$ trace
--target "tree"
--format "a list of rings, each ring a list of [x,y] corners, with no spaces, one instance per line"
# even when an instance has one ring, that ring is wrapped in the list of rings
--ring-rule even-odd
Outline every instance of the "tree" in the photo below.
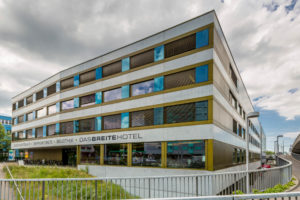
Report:
[[[0,151],[4,152],[5,150],[6,152],[10,149],[11,145],[11,134],[10,132],[6,133],[5,132],[4,126],[1,123],[0,126]]]

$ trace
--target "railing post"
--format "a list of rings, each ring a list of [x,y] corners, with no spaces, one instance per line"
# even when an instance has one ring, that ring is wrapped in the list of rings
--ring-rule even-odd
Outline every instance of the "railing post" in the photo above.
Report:
[[[196,176],[196,196],[199,196],[199,189],[198,180],[198,176]]]
[[[95,200],[99,199],[97,197],[97,180],[95,180]],[[116,193],[116,195],[117,195],[117,194]]]
[[[42,200],[45,200],[45,181],[42,181]]]

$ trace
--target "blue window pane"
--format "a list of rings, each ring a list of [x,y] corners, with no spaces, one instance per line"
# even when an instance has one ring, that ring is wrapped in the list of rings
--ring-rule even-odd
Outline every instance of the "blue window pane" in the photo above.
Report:
[[[47,126],[43,126],[43,137],[46,137],[47,131]]]
[[[154,50],[154,60],[155,62],[161,60],[165,59],[164,58],[164,45],[163,45],[156,47]]]
[[[160,108],[154,108],[154,125],[158,125],[163,124],[163,107],[158,107]]]
[[[115,89],[107,91],[104,92],[104,102],[107,102],[119,99],[123,98],[122,97],[122,89],[120,88],[116,88],[118,89]]]
[[[79,108],[79,97],[75,98],[74,99],[74,108]]]
[[[36,102],[36,93],[34,93],[33,96],[33,102]]]
[[[47,97],[47,88],[44,88],[43,91],[43,96],[44,98]]]
[[[32,138],[35,138],[36,134],[36,129],[34,127],[32,130]]]
[[[60,90],[60,82],[57,82],[56,85],[56,92],[59,92]]]
[[[24,106],[28,105],[27,104],[27,101],[25,97],[24,99]]]
[[[71,109],[74,108],[74,99],[71,100],[62,102],[62,111],[65,110]]]
[[[58,123],[56,123],[55,132],[57,134],[59,134],[60,130],[60,124]]]
[[[195,105],[195,120],[198,121],[208,120],[208,101],[202,101],[200,102],[196,102]]]
[[[80,121],[77,120],[73,121],[73,131],[74,133],[78,133],[79,131],[79,122]]]
[[[162,76],[160,77],[158,77],[154,79],[154,89],[155,93],[157,91],[162,91],[164,88],[164,77]]]
[[[74,86],[79,86],[80,82],[79,84],[79,75],[75,75],[74,78]]]
[[[96,80],[101,79],[103,77],[102,72],[102,67],[100,67],[96,69]]]
[[[208,81],[208,65],[203,65],[205,66],[200,66],[196,68],[196,83],[198,83]]]
[[[131,85],[131,95],[134,96],[150,93],[152,93],[154,90],[154,80],[149,80],[151,81],[147,81]]]
[[[36,113],[37,112],[33,111],[33,120],[36,119]]]
[[[124,85],[126,86],[122,86],[122,98],[129,98],[129,85]]]
[[[16,117],[15,120],[15,124],[18,124],[18,117]]]
[[[96,131],[101,131],[102,129],[102,117],[100,116],[98,117],[96,117]]]
[[[26,131],[24,129],[23,133],[23,137],[25,140],[26,136]]]
[[[60,112],[60,102],[57,102],[56,105],[56,112]]]
[[[94,95],[96,95],[95,97],[96,101],[95,99],[96,103],[97,104],[101,104],[102,102],[102,92],[98,92]]]
[[[18,102],[16,102],[16,109],[18,109]]]
[[[204,30],[196,33],[196,48],[201,48],[199,47],[207,46],[209,42],[209,30],[207,29]]]
[[[129,128],[129,113],[128,112],[126,113],[122,113],[121,116],[121,128]]]
[[[122,60],[122,72],[126,71],[130,69],[130,58],[128,57],[123,59]]]

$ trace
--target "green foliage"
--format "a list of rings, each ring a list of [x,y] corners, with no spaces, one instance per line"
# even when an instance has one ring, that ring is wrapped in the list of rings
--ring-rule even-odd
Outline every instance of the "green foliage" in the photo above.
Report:
[[[50,181],[46,181],[44,186],[45,188],[45,199],[52,198],[52,194],[55,197],[60,197],[57,199],[76,199],[76,197],[81,197],[84,199],[95,199],[96,192],[97,190],[97,199],[119,199],[140,198],[130,194],[126,191],[121,186],[109,181],[100,181],[91,180],[87,181]],[[24,178],[28,179],[29,178],[91,178],[94,177],[90,175],[83,170],[79,170],[70,168],[48,167],[38,167],[16,166],[8,166],[14,178],[20,179]],[[27,192],[26,199],[41,199],[42,192],[42,186],[41,182],[31,182],[31,194]],[[4,167],[4,171],[6,175],[6,178],[11,178],[8,172]],[[25,186],[22,184],[22,191],[25,190]],[[26,190],[29,190],[27,186]],[[37,191],[34,194],[33,191]]]
[[[266,151],[266,153],[265,151],[266,155],[274,155],[274,152],[272,151]]]
[[[241,190],[237,190],[232,193],[234,195],[240,195],[244,194]]]

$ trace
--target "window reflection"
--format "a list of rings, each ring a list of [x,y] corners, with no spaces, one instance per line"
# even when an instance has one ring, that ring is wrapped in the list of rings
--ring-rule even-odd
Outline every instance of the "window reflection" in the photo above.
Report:
[[[154,114],[153,109],[149,109],[149,110],[138,111],[134,112],[131,113],[131,127],[147,126],[152,125],[153,125],[154,121]]]
[[[116,88],[118,89],[115,89],[107,91],[104,92],[104,102],[107,102],[119,99],[123,98],[122,97],[122,92],[121,88]]]
[[[161,143],[159,142],[155,142],[157,143],[136,143],[132,144],[132,165],[135,166],[154,166],[156,167],[161,166]]]
[[[127,165],[127,144],[108,144],[104,146],[104,164],[113,165]]]
[[[43,108],[37,111],[37,118],[39,118],[45,116],[46,116],[46,107]]]
[[[62,102],[62,110],[66,110],[74,108],[74,100],[72,100],[74,99]]]
[[[48,109],[48,115],[56,113],[56,104],[49,106]]]
[[[81,163],[98,164],[100,164],[100,146],[98,145],[84,145],[80,147],[80,159]]]
[[[149,80],[151,81],[147,81],[131,85],[131,95],[134,96],[150,93],[152,93],[154,90],[154,80]]]
[[[105,116],[103,118],[104,130],[115,129],[120,129],[121,127],[121,114],[117,114],[119,115]]]
[[[36,128],[36,137],[38,137],[36,138],[43,137],[43,127],[38,127],[40,128]]]
[[[95,103],[95,94],[91,94],[91,95],[84,96],[80,98],[80,106],[83,107],[91,105],[94,105]]]

